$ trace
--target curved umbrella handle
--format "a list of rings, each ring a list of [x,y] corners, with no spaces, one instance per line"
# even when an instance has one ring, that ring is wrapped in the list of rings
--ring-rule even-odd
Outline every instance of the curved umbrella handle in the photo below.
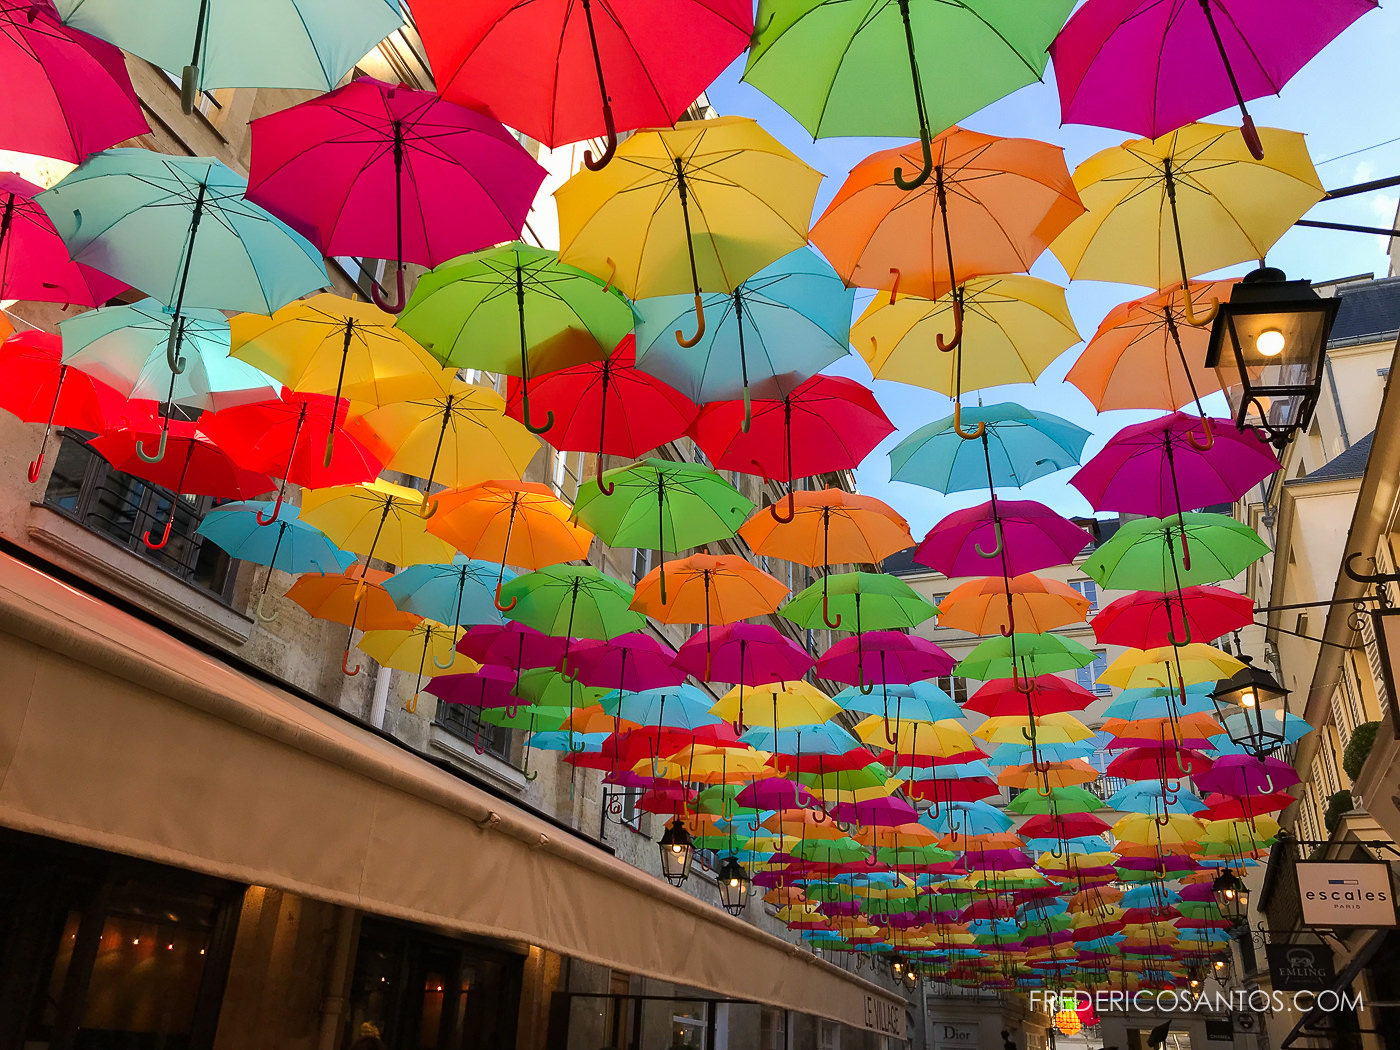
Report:
[[[555,414],[552,410],[548,410],[543,425],[537,425],[531,418],[528,385],[528,378],[522,378],[522,407],[521,420],[530,432],[537,435],[544,434],[553,428],[555,421]]]
[[[433,651],[432,656],[432,662],[435,667],[441,670],[446,670],[452,667],[455,662],[455,654],[449,657],[446,663],[440,662],[437,653]]]
[[[1160,816],[1154,814],[1154,823],[1158,826],[1164,828],[1170,826],[1170,814],[1166,811],[1164,802],[1164,808]]]
[[[285,489],[285,484],[279,488],[277,498],[272,511],[271,516],[265,519],[261,509],[256,512],[255,519],[259,526],[269,526],[278,521],[283,504]]]
[[[1018,673],[1013,669],[1012,683],[1014,690],[1028,697],[1034,695],[1036,688],[1034,678],[1025,680],[1021,679]]]
[[[901,268],[891,267],[889,271],[894,277],[890,290],[889,305],[895,305],[899,287],[902,277],[902,273]],[[874,349],[875,338],[872,335],[872,349]]]
[[[702,295],[698,290],[693,294],[698,326],[696,334],[688,339],[684,337],[680,329],[675,330],[674,334],[676,342],[683,348],[690,348],[696,346],[705,333],[706,327]]]
[[[1038,796],[1044,798],[1049,798],[1053,797],[1053,789],[1047,787],[1043,789],[1037,783],[1036,791]]]
[[[1188,284],[1183,277],[1183,315],[1188,324],[1194,327],[1204,327],[1213,323],[1218,313],[1220,302],[1217,297],[1212,296],[1210,307],[1204,316],[1199,317],[1195,314]]]
[[[599,171],[608,164],[614,156],[618,143],[618,138],[611,106],[609,102],[605,99],[603,103],[603,111],[606,133],[606,147],[602,155],[595,161],[591,150],[585,150],[583,154],[583,163],[589,171]]]
[[[984,559],[991,559],[1000,555],[1004,547],[1004,533],[999,520],[994,520],[994,531],[996,538],[996,543],[990,551],[984,550],[979,543],[974,543],[974,548],[977,555]]]
[[[1199,441],[1194,430],[1188,432],[1187,438],[1191,446],[1197,450],[1203,452],[1208,451],[1213,447],[1214,439],[1212,424],[1209,417],[1202,416],[1201,421],[1205,436],[1203,441]]]
[[[791,487],[786,498],[788,509],[786,515],[780,514],[777,508],[782,501],[769,505],[769,511],[773,520],[781,524],[790,524],[795,518],[795,495]]]
[[[36,483],[41,473],[45,455],[42,449],[38,456],[29,465],[27,471],[27,476],[30,483]]]
[[[539,775],[540,775],[538,770],[532,770],[528,771],[523,771],[522,774],[527,781],[528,782],[533,782],[538,779]]]
[[[892,748],[897,748],[898,744],[897,736],[891,735],[888,714],[883,714],[883,731],[885,740],[887,745]]]
[[[963,429],[961,425],[961,405],[959,401],[955,406],[953,425],[956,433],[964,440],[975,440],[981,438],[986,432],[986,421],[978,421],[976,429],[969,431]]]
[[[502,612],[508,612],[514,609],[518,601],[518,596],[513,596],[508,604],[502,604],[501,597],[502,584],[498,583],[496,587],[493,601],[496,609]]]
[[[829,612],[829,595],[824,591],[822,598],[822,619],[827,628],[835,630],[840,628],[842,621],[841,613],[837,613],[833,621]]]
[[[596,458],[597,462],[596,467],[596,483],[602,495],[607,496],[611,496],[615,491],[615,483],[604,482],[603,455],[601,449]]]
[[[1183,613],[1183,627],[1185,632],[1185,636],[1184,640],[1178,639],[1175,633],[1175,624],[1171,622],[1169,615],[1168,622],[1167,638],[1170,645],[1177,648],[1191,644],[1192,640],[1192,634],[1189,621]]]
[[[1266,155],[1253,120],[1249,113],[1244,111],[1241,129],[1241,134],[1252,157],[1257,161],[1262,161]]]
[[[1050,852],[1055,859],[1063,859],[1065,854],[1062,848],[1062,844],[1061,839],[1057,838],[1054,845],[1051,847]]]
[[[167,341],[167,363],[170,371],[176,375],[182,374],[185,370],[187,362],[185,358],[177,353],[182,335],[179,315],[172,322]]]
[[[1183,521],[1181,529],[1182,555],[1182,563],[1183,569],[1189,572],[1191,568],[1191,558],[1189,544]]]
[[[1023,726],[1021,730],[1023,737],[1030,743],[1035,744],[1035,738],[1030,732],[1028,727]]]
[[[381,287],[378,281],[372,281],[370,289],[371,300],[379,309],[392,314],[400,314],[406,305],[405,282],[403,263],[400,259],[397,266],[396,277],[396,301],[392,302],[387,301],[381,294]]]
[[[270,623],[276,621],[279,617],[279,613],[275,610],[269,614],[265,610],[265,603],[267,596],[265,590],[260,596],[255,611],[256,618],[263,623]]]
[[[353,677],[359,674],[362,669],[358,662],[354,670],[350,670],[348,666],[349,648],[347,647],[343,655],[341,669],[344,675],[348,677]]]
[[[963,335],[963,307],[959,298],[955,298],[953,304],[953,313],[954,329],[952,338],[945,343],[942,333],[936,333],[936,345],[940,352],[952,352],[960,346]]]
[[[866,684],[864,674],[863,660],[858,658],[858,678],[857,687],[862,695],[869,695],[873,693],[876,683],[872,683]]]
[[[1164,793],[1175,795],[1179,793],[1182,787],[1181,780],[1178,778],[1174,780],[1168,779],[1163,780]]]
[[[439,501],[437,497],[429,497],[425,492],[424,501],[419,511],[420,519],[425,520],[432,518],[437,512],[439,508]]]
[[[135,449],[139,458],[144,462],[153,464],[159,462],[164,458],[167,448],[169,429],[162,429],[155,454],[148,454],[144,446],[144,438],[136,442]]]
[[[610,269],[609,275],[604,285],[603,290],[605,294],[611,290],[616,276],[617,266],[615,261],[610,257],[606,257],[605,260]]]
[[[171,507],[171,516],[166,524],[159,542],[152,542],[150,538],[151,534],[149,529],[144,532],[142,538],[143,544],[150,550],[158,550],[162,549],[167,545],[172,531],[175,507]]]
[[[924,184],[931,175],[933,168],[933,161],[929,131],[925,128],[921,133],[920,139],[922,148],[923,166],[921,170],[913,179],[907,180],[903,177],[903,167],[895,167],[893,173],[893,181],[898,188],[905,191],[911,191]]]

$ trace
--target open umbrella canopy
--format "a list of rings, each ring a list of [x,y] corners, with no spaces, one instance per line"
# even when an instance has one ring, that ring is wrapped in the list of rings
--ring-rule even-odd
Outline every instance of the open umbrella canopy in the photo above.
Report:
[[[149,417],[144,420],[105,432],[92,440],[90,446],[118,470],[134,475],[183,495],[207,495],[222,498],[246,499],[270,492],[274,485],[268,476],[239,468],[224,450],[199,430],[196,424],[176,420],[164,421]],[[156,460],[142,454],[142,449],[155,447],[160,435],[168,429],[169,438],[168,455]]]
[[[1269,552],[1266,542],[1250,527],[1224,515],[1190,512],[1165,518],[1146,517],[1125,521],[1110,540],[1096,549],[1083,564],[1083,571],[1105,589],[1167,591],[1183,587],[1229,580]],[[1184,550],[1180,534],[1188,538]]]
[[[1102,643],[1146,649],[1172,644],[1172,639],[1210,641],[1251,624],[1254,618],[1254,601],[1248,595],[1216,586],[1198,585],[1165,594],[1151,591],[1137,591],[1111,602],[1097,613],[1091,623],[1097,640]]]
[[[587,686],[604,686],[624,691],[649,690],[677,687],[685,681],[685,673],[674,666],[676,652],[664,643],[645,633],[629,633],[603,641],[586,641],[572,647],[564,670],[572,677]]]
[[[733,536],[755,506],[714,470],[702,465],[659,459],[647,459],[604,472],[602,481],[581,484],[572,516],[612,546],[683,550]]]
[[[940,520],[925,537],[914,554],[915,562],[934,568],[949,577],[984,575],[991,558],[999,559],[993,563],[1014,576],[1069,563],[1093,541],[1092,534],[1039,502],[998,500],[995,505],[988,503],[952,512]]]
[[[459,554],[447,563],[429,563],[412,565],[401,570],[385,581],[384,586],[399,607],[446,625],[502,624],[505,620],[495,606],[494,593],[498,570],[496,564],[473,560]]]
[[[833,701],[848,711],[887,717],[896,722],[904,719],[929,722],[962,718],[962,709],[942,688],[927,681],[917,681],[907,684],[881,684],[868,695],[856,686],[851,686],[832,697]]]
[[[727,623],[721,626],[709,627],[695,634],[680,646],[674,661],[678,669],[703,681],[717,681],[750,686],[803,678],[811,669],[814,661],[803,647],[768,624]]]
[[[376,557],[398,566],[450,562],[456,553],[446,542],[427,532],[422,514],[424,499],[418,491],[380,480],[362,484],[305,491],[302,503],[302,519],[320,529],[342,548],[365,556],[367,564]]]
[[[637,583],[631,607],[663,623],[703,624],[708,628],[774,612],[789,592],[788,587],[741,556],[696,554],[669,562],[652,570]],[[666,586],[662,586],[662,569],[669,575]],[[710,641],[709,632],[694,636]]]
[[[431,620],[424,620],[408,630],[381,630],[365,631],[356,646],[379,665],[422,675],[427,668],[432,674],[457,675],[475,673],[481,669],[481,664],[454,651],[454,628]]]
[[[564,562],[587,558],[594,534],[570,520],[572,508],[542,484],[494,480],[467,489],[441,494],[438,498],[438,511],[427,523],[430,532],[471,557],[533,569]]]
[[[5,172],[0,174],[0,224],[4,228],[0,240],[0,296],[6,299],[59,302],[85,306],[98,306],[124,291],[125,284],[93,267],[74,262],[48,215],[34,199],[43,190],[14,173]],[[12,26],[24,24],[12,20],[19,3],[14,0],[0,7],[0,39]],[[10,114],[28,112],[28,108],[16,106]],[[4,148],[4,129],[0,126],[0,148]]]
[[[591,566],[551,565],[509,581],[500,590],[500,598],[512,619],[550,635],[604,639],[645,628],[645,617],[629,609],[633,591],[617,580],[603,574]]]
[[[789,600],[781,609],[781,615],[801,627],[818,629],[841,626],[848,631],[895,630],[912,629],[936,615],[937,609],[920,596],[904,581],[890,575],[862,572],[848,572],[824,577]]]
[[[1090,665],[1095,658],[1094,653],[1078,641],[1064,635],[1016,633],[1008,637],[1000,636],[984,639],[957,665],[956,674],[983,681],[1019,676],[1022,680],[1038,675],[1076,669]]]
[[[315,617],[350,626],[352,632],[357,627],[366,630],[410,630],[423,619],[414,614],[398,609],[382,584],[389,574],[378,570],[357,569],[349,574],[306,574],[296,581],[285,595]]]
[[[967,409],[961,413],[961,421],[974,429],[985,423],[984,440],[970,441],[962,437],[952,415],[925,425],[899,442],[890,452],[891,478],[947,493],[993,487],[1017,487],[1078,463],[1088,432],[1058,416],[1008,403]]]
[[[766,683],[745,688],[737,686],[712,706],[711,713],[731,723],[780,729],[795,726],[815,726],[826,722],[841,712],[841,708],[819,689],[801,680]],[[854,745],[850,745],[835,753],[843,753]]]
[[[1029,682],[1007,679],[989,680],[969,697],[964,706],[968,710],[989,716],[1032,713],[1038,715],[1082,710],[1097,699],[1096,695],[1074,681],[1051,674],[1044,674],[1032,677]],[[1029,692],[1021,691],[1029,684]]]
[[[1085,621],[1090,610],[1090,601],[1068,584],[1027,573],[1012,578],[990,577],[959,584],[940,604],[940,626],[960,629],[979,636],[1005,632],[1015,628],[1032,633],[1040,633]]]
[[[708,693],[692,685],[679,683],[672,685],[625,692],[615,690],[603,696],[600,701],[604,712],[644,726],[656,726],[687,730],[718,724],[724,720],[710,712],[713,700]]]
[[[850,684],[882,683],[907,684],[947,675],[952,671],[955,661],[945,650],[929,640],[897,631],[868,631],[854,638],[847,638],[835,643],[817,660],[815,671],[819,677]]]
[[[875,498],[834,488],[818,490],[797,490],[792,493],[789,508],[793,520],[782,521],[764,510],[757,511],[739,530],[739,534],[756,554],[814,567],[836,564],[874,564],[914,544],[907,522],[887,504]]]
[[[263,565],[292,574],[313,573],[345,573],[357,559],[353,553],[340,550],[317,528],[299,519],[299,508],[286,506],[272,528],[261,526],[258,518],[273,505],[269,502],[245,501],[223,503],[206,513],[196,532],[212,541],[234,558]]]

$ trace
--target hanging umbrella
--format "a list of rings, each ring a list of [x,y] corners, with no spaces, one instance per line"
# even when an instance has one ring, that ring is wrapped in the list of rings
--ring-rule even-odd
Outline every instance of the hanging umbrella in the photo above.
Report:
[[[867,695],[854,685],[831,698],[845,710],[888,717],[891,701],[895,705],[896,721],[905,719],[930,722],[962,718],[962,710],[944,690],[928,681],[916,681],[909,683],[894,683],[885,685],[881,696]]]
[[[348,657],[355,630],[408,630],[417,625],[422,618],[398,609],[382,585],[389,573],[362,568],[352,575],[334,574],[303,575],[285,594],[314,617],[347,625],[349,629],[342,661],[342,672],[351,678],[361,671],[359,664],[353,671],[348,668]]]
[[[575,174],[555,194],[559,212],[560,260],[606,279],[632,299],[693,293],[699,328],[694,337],[674,336],[682,346],[694,347],[705,332],[702,291],[729,293],[762,268],[806,243],[812,205],[821,176],[746,117],[717,117],[634,134],[618,147],[617,156],[627,163]]]
[[[265,316],[247,312],[231,320],[232,354],[272,375],[295,391],[329,394],[374,406],[445,392],[452,380],[431,355],[394,324],[394,317],[369,304],[326,293],[290,304]],[[328,466],[334,454],[335,429],[328,429],[324,460]]]
[[[785,523],[760,509],[738,531],[754,554],[824,569],[831,564],[875,564],[913,544],[907,522],[887,504],[875,498],[834,488],[811,491],[796,490],[790,493],[790,509],[794,520]]]
[[[937,609],[920,596],[904,581],[890,575],[860,572],[828,575],[790,599],[781,609],[782,616],[801,627],[815,629],[837,629],[844,621],[846,630],[855,632],[859,636],[863,631],[912,629],[936,615]]]
[[[513,667],[521,674],[521,683],[525,682],[528,669],[545,669],[550,675],[562,659],[569,640],[546,635],[522,624],[507,621],[502,624],[475,624],[462,633],[456,644],[457,651],[483,664],[502,664]],[[544,697],[531,694],[531,703],[542,703]]]
[[[1241,262],[1261,259],[1291,224],[1325,196],[1301,134],[1264,128],[1260,133],[1269,159],[1255,162],[1233,128],[1195,123],[1154,140],[1134,140],[1091,156],[1075,170],[1075,184],[1088,210],[1064,230],[1051,246],[1072,279],[1099,279],[1140,284],[1160,289],[1175,283],[1187,288],[1191,277]],[[1190,295],[1180,300],[1187,324],[1209,325],[1215,308],[1197,317]]]
[[[685,673],[674,666],[675,651],[650,635],[642,633],[628,633],[603,641],[586,641],[572,648],[564,671],[584,685],[633,692],[679,686],[685,679]]]
[[[546,633],[570,637],[605,639],[645,628],[645,617],[628,609],[633,592],[618,580],[604,575],[591,566],[552,565],[509,581],[500,591],[500,598],[510,602],[508,612],[512,619]]]
[[[1165,594],[1148,591],[1137,591],[1118,599],[1101,609],[1091,622],[1097,640],[1101,643],[1148,649],[1171,644],[1180,631],[1187,643],[1195,637],[1210,641],[1249,625],[1254,620],[1254,603],[1250,596],[1219,587],[1201,585],[1183,588],[1179,591]]]
[[[364,256],[396,261],[397,297],[391,305],[381,299],[377,285],[370,290],[375,304],[394,313],[404,307],[404,264],[411,262],[433,267],[461,255],[519,237],[529,208],[546,173],[511,133],[488,115],[447,102],[435,94],[360,76],[343,87],[253,121],[248,199],[284,219],[330,256]]]
[[[767,726],[775,730],[795,726],[814,727],[838,715],[841,710],[825,693],[803,680],[766,683],[747,688],[738,685],[710,708],[711,713],[723,720],[737,725]],[[850,743],[832,754],[843,753],[856,745]]]
[[[154,406],[130,407],[121,394],[104,383],[62,361],[60,337],[46,332],[32,330],[10,335],[0,347],[0,366],[9,380],[0,390],[0,407],[27,423],[46,422],[38,456],[29,464],[28,477],[32,484],[39,479],[49,434],[54,426],[101,432],[119,424],[124,413],[129,416],[149,415]]]
[[[788,587],[739,556],[697,554],[653,568],[636,586],[632,608],[664,623],[702,624],[707,628],[774,612],[788,593]],[[663,569],[670,573],[670,582],[663,596],[661,580]],[[708,641],[710,635],[707,629],[703,637]]]
[[[700,409],[688,397],[636,366],[634,336],[626,335],[609,356],[551,372],[534,380],[532,395],[536,403],[554,415],[556,423],[548,432],[548,443],[557,450],[595,453],[600,487],[605,454],[635,459],[683,435]],[[508,381],[507,415],[524,422],[524,383],[512,376]]]
[[[356,562],[356,555],[340,550],[318,529],[300,520],[298,507],[285,507],[273,530],[261,528],[263,513],[272,505],[265,502],[234,502],[221,504],[205,514],[195,532],[221,547],[234,559],[250,562],[292,574],[313,572],[343,574]],[[256,610],[259,621],[270,622],[277,618],[277,612],[267,614],[264,609],[267,587],[272,575],[270,570],[264,579]]]
[[[1001,715],[988,718],[972,732],[972,736],[994,744],[1008,743],[1019,744],[1033,738],[1040,744],[1075,743],[1092,737],[1096,734],[1071,714],[1062,712],[1035,716],[1023,715]]]
[[[414,16],[443,98],[491,115],[551,147],[596,137],[606,137],[606,151],[597,160],[586,150],[583,159],[588,168],[600,168],[613,156],[619,131],[675,125],[695,99],[748,44],[753,28],[752,6],[745,0],[665,0],[659,3],[634,0],[526,0],[495,0],[466,9],[450,0],[416,0]]]
[[[329,8],[313,0],[276,0],[258,5],[254,18],[240,0],[203,0],[195,6],[180,0],[120,0],[97,4],[82,0],[53,0],[64,23],[93,34],[176,75],[182,73],[181,97],[185,114],[191,113],[199,93],[218,88],[308,88],[328,92],[369,52],[404,23],[402,12],[392,0],[347,0]]]
[[[1360,16],[1379,5],[1373,0],[1283,0],[1263,8],[1236,0],[1209,0],[1197,3],[1163,4],[1145,0],[1094,0],[1079,9],[1051,45],[1064,122],[1088,124],[1157,137],[1235,104],[1241,110],[1243,138],[1254,157],[1263,159],[1263,147],[1245,105],[1247,100],[1280,93],[1285,83],[1323,47]]]
[[[987,681],[964,704],[965,709],[989,716],[1030,714],[1038,716],[1057,712],[1082,710],[1098,699],[1096,695],[1074,681],[1051,674],[1041,674],[1026,680],[1005,678]],[[1025,691],[1026,684],[1030,687],[1029,692]]]
[[[940,626],[963,630],[978,636],[1009,632],[1013,624],[1030,633],[1041,633],[1085,621],[1091,608],[1090,601],[1068,584],[1027,573],[1010,578],[994,577],[972,580],[958,586],[940,602]]]
[[[581,484],[573,511],[573,520],[581,522],[609,545],[660,550],[681,550],[732,537],[755,506],[715,471],[701,465],[658,459],[648,459],[604,472],[602,480]],[[659,568],[661,604],[666,605],[665,562]]]
[[[718,724],[724,720],[709,712],[713,701],[709,694],[694,686],[681,683],[625,692],[615,690],[602,697],[601,704],[606,713],[643,726],[653,726],[690,731],[705,726]]]
[[[454,628],[429,620],[424,620],[410,629],[364,631],[358,643],[359,649],[382,666],[415,673],[418,679],[413,695],[405,708],[414,713],[425,669],[430,664],[443,675],[460,675],[478,672],[482,665],[453,651]]]
[[[769,509],[772,517],[781,524],[792,521],[795,510],[791,485],[797,478],[856,468],[879,442],[895,430],[869,389],[845,377],[815,376],[784,391],[774,400],[716,402],[705,406],[690,429],[693,438],[716,468],[760,475],[766,479],[790,483],[787,514],[780,514],[775,505]]]
[[[722,626],[708,628],[694,635],[680,646],[674,661],[677,669],[702,680],[726,682],[749,687],[781,681],[801,680],[811,669],[814,661],[804,648],[769,625],[729,623]],[[672,606],[679,601],[679,594],[672,597]]]
[[[453,380],[445,392],[388,404],[364,415],[363,422],[394,451],[384,464],[386,468],[424,478],[425,498],[435,480],[455,490],[497,479],[519,479],[540,449],[540,442],[515,421],[505,417],[506,402],[491,388]],[[432,499],[427,513],[434,513]]]
[[[293,300],[330,283],[319,251],[291,228],[244,198],[246,181],[214,158],[179,157],[136,148],[121,148],[96,154],[35,200],[47,212],[75,262],[89,264],[156,298],[179,316],[189,309],[239,310],[270,314]],[[178,327],[172,326],[167,351],[172,370],[178,371]]]
[[[835,643],[817,659],[815,670],[818,677],[863,687],[867,683],[908,685],[912,683],[949,675],[956,660],[932,641],[898,631],[869,631],[856,638],[847,638]]]
[[[1193,780],[1199,790],[1219,792],[1236,797],[1265,795],[1285,790],[1301,782],[1297,772],[1286,762],[1277,758],[1242,755],[1225,755],[1216,760],[1209,772],[1196,775]]]
[[[446,703],[484,709],[504,709],[509,713],[516,713],[525,705],[513,691],[514,674],[510,669],[491,665],[482,665],[476,672],[445,674],[434,677],[424,691]]]
[[[412,565],[400,570],[384,582],[384,587],[400,608],[448,626],[453,634],[451,645],[455,646],[461,625],[489,624],[500,625],[506,622],[494,604],[494,589],[498,567],[493,563],[476,561],[459,554],[448,563],[427,563]]]
[[[177,495],[201,495],[240,499],[258,496],[271,490],[274,484],[268,476],[239,468],[226,452],[189,422],[149,419],[104,432],[89,443],[91,448],[109,462],[114,468],[170,490]],[[157,433],[168,435],[174,453],[168,460],[156,461],[143,454],[146,443],[157,440]],[[172,499],[163,535],[157,543],[151,540],[149,530],[141,537],[149,550],[162,550],[170,538],[178,502]]]
[[[554,426],[554,416],[547,413],[544,424],[536,424],[529,411],[529,378],[605,357],[633,327],[633,313],[623,294],[590,274],[562,262],[556,253],[517,241],[506,246],[479,251],[437,267],[420,279],[398,325],[429,348],[445,366],[467,367],[522,377],[520,419],[534,433],[546,433]]]
[[[303,495],[301,516],[303,520],[317,527],[342,548],[363,555],[366,569],[375,557],[398,566],[449,562],[457,554],[445,541],[426,532],[421,514],[424,499],[419,492],[381,480],[361,484],[306,491]]]
[[[126,284],[93,267],[74,262],[48,215],[33,199],[43,191],[14,173],[4,172],[0,174],[0,248],[0,298],[40,302],[51,301],[70,305],[97,306],[126,290]],[[7,22],[13,13],[8,6],[0,6],[0,38],[12,26],[22,23]],[[27,111],[25,107],[16,106],[9,109],[11,115]],[[0,127],[0,143],[5,132]],[[15,93],[12,97],[30,97]]]
[[[932,422],[909,435],[890,451],[891,480],[904,481],[946,493],[999,486],[1018,487],[1077,463],[1089,432],[1057,416],[1009,403],[969,409],[956,421],[952,415]],[[964,439],[960,421],[969,419],[981,439],[978,443]]]
[[[350,403],[327,395],[298,393],[284,388],[281,397],[228,408],[200,416],[199,428],[228,450],[239,465],[283,479],[276,500],[263,524],[270,524],[282,514],[287,482],[314,488],[363,483],[377,478],[390,451],[362,419],[348,420]],[[322,431],[335,435],[332,459],[327,463],[317,438]]]
[[[1232,579],[1268,552],[1269,547],[1251,527],[1221,514],[1187,513],[1166,518],[1143,517],[1124,522],[1110,540],[1097,548],[1083,564],[1082,569],[1104,589],[1170,591],[1193,585]],[[1186,545],[1192,554],[1188,565],[1183,553],[1177,550],[1178,545]]]
[[[1094,540],[1090,533],[1042,504],[1032,501],[997,501],[994,508],[991,503],[956,511],[946,516],[931,529],[914,554],[914,561],[931,567],[949,577],[983,575],[988,558],[1002,554],[1006,571],[1015,576],[1069,563]]]
[[[955,668],[957,675],[986,682],[993,679],[1014,678],[1023,682],[1036,676],[1089,666],[1095,659],[1095,654],[1081,643],[1067,636],[1054,634],[1029,634],[1017,633],[1009,637],[999,636],[983,639]]]
[[[804,246],[772,262],[739,284],[731,293],[711,292],[700,296],[709,320],[701,340],[691,348],[678,347],[671,333],[678,327],[686,331],[698,323],[692,296],[679,293],[638,300],[637,304],[638,367],[670,383],[698,403],[742,399],[747,407],[752,396],[773,398],[847,354],[854,295],[826,261]]]

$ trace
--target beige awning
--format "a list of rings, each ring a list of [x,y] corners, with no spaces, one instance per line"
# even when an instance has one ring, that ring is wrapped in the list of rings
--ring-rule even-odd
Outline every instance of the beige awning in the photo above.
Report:
[[[904,1003],[876,986],[694,898],[328,712],[247,677],[149,625],[6,556],[0,560],[0,824],[410,920],[527,943],[622,970],[888,1032],[903,1027]]]

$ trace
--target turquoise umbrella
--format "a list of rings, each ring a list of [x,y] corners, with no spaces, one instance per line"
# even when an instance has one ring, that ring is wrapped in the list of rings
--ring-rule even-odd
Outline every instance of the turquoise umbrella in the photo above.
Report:
[[[330,284],[320,252],[305,238],[261,208],[245,200],[246,180],[215,159],[171,156],[135,147],[95,153],[48,191],[34,198],[51,218],[71,257],[136,287],[183,315],[188,307],[270,314],[293,300]],[[179,356],[180,326],[171,325],[166,351],[173,372],[184,368]]]
[[[257,87],[308,88],[328,92],[387,36],[404,24],[397,0],[187,0],[53,0],[63,23],[97,36],[172,73],[182,75],[182,102],[185,114],[191,113],[199,92],[216,88]]]
[[[1130,721],[1139,719],[1177,717],[1187,714],[1205,713],[1213,710],[1214,706],[1210,699],[1215,683],[1202,683],[1186,686],[1181,689],[1174,687],[1158,687],[1125,689],[1113,700],[1103,714],[1103,718],[1119,718]],[[1183,694],[1186,700],[1184,706],[1181,701]]]
[[[740,741],[757,750],[792,756],[803,755],[843,755],[860,748],[862,744],[846,730],[831,722],[778,728],[759,726],[751,727],[739,737]]]
[[[409,566],[384,581],[383,586],[400,609],[449,625],[504,624],[506,619],[495,606],[495,587],[502,570],[498,563],[473,560],[458,553],[451,563],[428,563]],[[438,664],[436,654],[433,661],[441,670],[453,664]],[[514,579],[514,574],[507,570],[504,580]]]
[[[631,692],[611,691],[599,701],[604,711],[622,719],[647,727],[662,727],[689,730],[722,723],[723,719],[709,713],[715,701],[705,692],[690,683]]]
[[[940,687],[927,680],[908,684],[885,684],[879,694],[864,694],[858,686],[851,686],[834,695],[832,699],[846,710],[889,717],[890,704],[896,711],[896,720],[936,721],[962,718],[964,713],[961,707]]]
[[[981,801],[955,801],[945,803],[937,815],[927,810],[920,816],[919,823],[942,835],[959,833],[977,835],[992,834],[1006,832],[1012,827],[1013,821],[1002,809]]]
[[[744,430],[748,429],[750,397],[777,399],[847,353],[855,291],[847,288],[830,265],[805,246],[773,262],[728,293],[701,293],[707,325],[699,344],[690,348],[679,347],[672,333],[679,327],[689,332],[697,323],[694,296],[690,293],[635,301],[637,367],[675,388],[697,403],[744,398],[746,405]]]
[[[208,512],[196,531],[224,550],[233,558],[267,566],[291,574],[311,572],[328,573],[344,573],[357,561],[357,555],[338,549],[319,529],[299,520],[299,508],[285,504],[276,529],[263,527],[258,518],[270,510],[272,503],[265,501],[244,501],[224,504]],[[276,620],[277,613],[265,614],[263,607],[270,575],[265,578],[257,609],[258,618],[266,622]]]
[[[1193,814],[1205,809],[1206,804],[1190,791],[1183,789],[1173,792],[1165,792],[1161,783],[1153,781],[1130,784],[1115,793],[1106,803],[1108,808],[1122,812],[1148,814],[1163,816],[1167,814]]]

